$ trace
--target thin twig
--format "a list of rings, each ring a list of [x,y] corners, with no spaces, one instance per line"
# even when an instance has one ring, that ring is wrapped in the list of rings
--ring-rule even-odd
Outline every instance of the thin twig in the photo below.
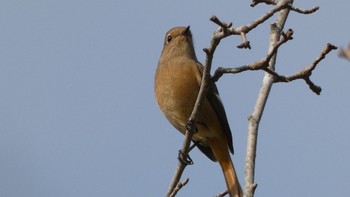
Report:
[[[254,182],[255,176],[255,164],[257,144],[257,140],[259,124],[267,101],[273,82],[273,80],[268,73],[265,73],[263,80],[253,112],[248,121],[248,129],[247,146],[247,150],[245,162],[245,176],[244,193],[244,197],[253,197],[256,189],[258,185]],[[281,10],[277,18],[275,25],[271,25],[269,53],[275,48],[276,43],[280,40],[281,32],[287,19],[289,13],[289,9]],[[277,52],[272,56],[269,62],[269,66],[267,67],[274,71],[276,62]],[[293,1],[290,2],[292,5]]]
[[[310,14],[316,12],[319,8],[318,6],[312,7],[314,8],[306,9],[304,10],[293,6],[291,3],[289,6],[290,10],[291,10],[298,13],[303,14]],[[262,3],[264,3],[268,5],[275,5],[277,4],[276,0],[253,0],[250,6],[253,7],[254,7],[259,4]]]
[[[210,20],[224,29],[230,28],[232,25],[232,23],[228,23],[228,24],[219,20],[216,16],[212,16],[210,19]]]
[[[247,33],[251,30],[259,25],[264,22],[276,13],[283,9],[287,8],[292,1],[293,0],[283,0],[281,1],[280,1],[270,10],[259,18],[247,25],[242,26],[237,28],[231,28],[230,27],[231,33],[245,31],[243,32]]]
[[[247,37],[245,32],[241,32],[242,43],[236,47],[239,48],[246,48],[251,49],[250,43],[251,42],[247,40]]]
[[[239,35],[244,36],[253,29],[267,20],[276,13],[283,9],[288,7],[291,0],[284,0],[279,2],[279,3],[266,13],[260,17],[248,24],[238,27],[231,27],[233,23],[225,23],[218,19],[218,17],[214,16],[211,19],[213,22],[221,27],[218,32],[216,30],[216,35],[218,38],[220,40],[228,36],[235,35]],[[242,48],[249,48],[247,47],[242,47],[244,46],[248,46],[247,43],[249,44],[249,42],[246,37],[242,37],[242,41],[243,41],[239,46]],[[227,24],[229,25],[224,25]]]
[[[264,70],[270,74],[274,74],[274,70],[268,69],[268,64],[271,59],[277,52],[278,48],[289,40],[293,39],[292,34],[293,36],[293,30],[289,29],[286,33],[282,32],[283,37],[276,43],[265,57],[251,64],[246,65],[234,68],[225,68],[219,67],[215,72],[211,79],[215,82],[216,81],[224,74],[230,73],[232,74],[236,74],[244,71],[251,70]]]
[[[228,191],[224,191],[226,192],[223,192],[215,196],[216,197],[223,197],[227,195],[228,193]]]
[[[183,182],[179,182],[172,192],[169,196],[169,197],[173,197],[176,196],[177,192],[189,182],[189,178],[188,178]]]
[[[250,64],[239,67],[233,68],[225,68],[219,67],[215,72],[212,78],[213,81],[217,81],[223,74],[229,73],[234,74],[249,70],[263,70],[265,71],[274,77],[274,83],[283,82],[290,82],[298,79],[302,79],[308,84],[310,89],[315,93],[319,95],[322,89],[311,81],[310,77],[313,71],[321,60],[324,59],[327,54],[332,50],[338,49],[337,47],[329,43],[325,47],[320,54],[309,66],[304,68],[300,70],[296,73],[292,75],[288,76],[284,76],[279,74],[267,66],[271,58],[276,54],[279,47],[280,46],[292,38],[293,31],[291,29],[285,33],[282,32],[282,39],[277,42],[272,48],[268,55],[265,58]]]
[[[290,6],[290,9],[295,12],[302,14],[311,14],[317,11],[318,9],[319,11],[319,7],[317,6],[314,7],[309,9],[305,9],[305,10],[292,6]]]
[[[302,69],[296,73],[292,75],[285,77],[287,76],[280,75],[276,73],[273,74],[274,78],[275,76],[274,83],[281,82],[288,82],[299,79],[303,79],[309,86],[309,87],[312,91],[318,95],[319,95],[322,89],[311,81],[310,77],[312,74],[312,72],[316,67],[321,60],[325,58],[325,57],[330,51],[338,49],[337,48],[337,47],[329,43],[324,47],[324,48],[318,57],[308,66]]]
[[[260,3],[264,3],[268,5],[275,5],[276,3],[276,1],[274,0],[253,0],[250,6],[253,7]]]

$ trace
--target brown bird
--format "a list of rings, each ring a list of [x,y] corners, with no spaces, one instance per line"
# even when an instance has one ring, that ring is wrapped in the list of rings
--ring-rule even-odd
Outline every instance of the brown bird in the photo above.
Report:
[[[155,94],[156,100],[161,110],[172,125],[184,135],[186,131],[186,125],[190,116],[199,92],[203,69],[203,65],[197,60],[194,49],[190,27],[176,27],[169,30],[166,34],[163,49],[159,61],[155,76]],[[196,142],[198,148],[210,159],[214,161],[218,161],[224,174],[228,190],[231,197],[242,197],[242,191],[229,153],[233,153],[233,146],[231,132],[223,105],[216,86],[213,82],[208,89],[206,97],[203,102],[195,122],[196,128],[196,132],[193,136],[192,141]]]

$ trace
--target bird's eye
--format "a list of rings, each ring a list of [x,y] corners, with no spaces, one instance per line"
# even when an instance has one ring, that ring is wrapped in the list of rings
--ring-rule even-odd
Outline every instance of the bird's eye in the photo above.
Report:
[[[168,35],[167,38],[167,43],[168,43],[172,40],[172,36],[170,35]]]

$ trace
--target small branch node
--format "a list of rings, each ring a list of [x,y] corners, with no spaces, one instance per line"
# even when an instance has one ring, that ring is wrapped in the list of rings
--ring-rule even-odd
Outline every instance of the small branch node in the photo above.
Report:
[[[251,49],[250,42],[251,41],[245,41],[247,42],[243,42],[239,45],[237,45],[237,48],[244,49],[248,49],[246,48]]]
[[[255,183],[251,185],[251,187],[253,191],[254,193],[256,189],[257,188],[258,184]]]
[[[292,40],[294,38],[292,36],[294,32],[292,29],[288,29],[286,32],[282,32],[282,35],[284,39],[288,40]]]
[[[243,30],[240,34],[242,39],[242,43],[241,44],[236,47],[238,48],[243,49],[247,49],[245,48],[251,49],[250,43],[251,42],[247,40],[246,34]]]
[[[251,4],[249,5],[252,7],[254,7],[260,3],[264,3],[268,5],[276,5],[276,4],[275,0],[253,0]]]
[[[232,27],[232,23],[227,23],[223,22],[220,20],[215,15],[211,17],[210,20],[221,27],[223,30],[224,28],[224,30],[229,28]]]
[[[218,81],[218,79],[222,77],[224,73],[223,70],[225,69],[221,67],[218,67],[214,73],[214,74],[211,78],[212,82],[214,82]]]
[[[220,20],[215,16],[215,15],[211,17],[210,20],[216,24],[220,26],[222,26],[222,24]]]
[[[203,48],[203,50],[208,56],[209,52],[209,49],[207,48]]]
[[[317,11],[318,9],[319,11],[319,6],[316,6],[312,8],[304,10],[293,6],[291,4],[290,6],[290,10],[291,10],[298,13],[303,14],[311,14]]]
[[[320,54],[309,66],[302,69],[296,73],[290,76],[286,77],[282,76],[277,74],[275,77],[274,83],[281,82],[288,82],[299,79],[303,79],[308,85],[311,90],[319,96],[322,90],[322,88],[321,87],[316,85],[312,82],[310,78],[312,74],[312,72],[316,67],[321,60],[325,58],[325,57],[330,51],[335,50],[338,48],[332,44],[328,43],[327,43],[325,47]]]
[[[223,192],[215,196],[216,197],[223,197],[227,195],[228,193],[227,189],[226,191]]]
[[[307,83],[309,87],[315,94],[320,95],[320,94],[322,90],[322,89],[321,87],[314,84],[309,77],[305,77],[304,79],[306,83]]]
[[[330,48],[327,50],[334,50],[338,49],[338,47],[330,43],[327,43],[327,48]],[[350,51],[350,44],[348,48],[349,48]]]
[[[178,183],[172,192],[169,196],[170,197],[175,197],[179,190],[185,186],[189,181],[189,178],[187,178],[181,183],[182,182],[178,182]]]

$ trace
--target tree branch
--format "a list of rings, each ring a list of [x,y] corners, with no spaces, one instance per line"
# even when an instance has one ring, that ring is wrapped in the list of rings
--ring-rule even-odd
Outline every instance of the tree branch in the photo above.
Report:
[[[295,12],[302,14],[311,14],[317,11],[319,8],[318,6],[308,9],[304,10],[293,6],[290,6],[290,9]]]
[[[269,73],[265,73],[263,80],[255,106],[253,112],[248,121],[248,129],[247,150],[245,164],[245,178],[244,193],[244,197],[253,197],[256,189],[257,185],[254,181],[255,173],[255,164],[257,143],[258,129],[259,125],[266,103],[273,83],[273,79]],[[285,9],[280,11],[275,25],[271,25],[269,53],[270,53],[274,50],[274,46],[279,40],[281,35],[281,31],[283,28],[289,13],[289,9]],[[271,60],[270,58],[268,69],[269,68],[274,72],[276,62],[277,50],[272,56]],[[293,3],[292,1],[289,3]]]
[[[177,192],[189,182],[189,178],[188,178],[186,179],[185,180],[185,181],[181,183],[182,182],[178,182],[178,183],[172,192],[169,196],[169,197],[173,197],[176,196]]]
[[[276,1],[274,0],[253,0],[250,6],[253,7],[260,3],[264,3],[268,5],[275,5],[276,3]]]
[[[251,64],[245,65],[240,67],[232,68],[225,68],[219,67],[215,72],[212,78],[212,81],[216,81],[225,74],[229,73],[234,74],[249,70],[264,70],[271,74],[272,74],[276,73],[272,70],[268,68],[270,60],[277,52],[278,48],[289,40],[293,39],[292,34],[293,36],[293,31],[294,30],[290,29],[286,32],[282,32],[283,37],[273,46],[272,47],[269,53],[263,58]]]
[[[287,6],[291,9],[289,10],[291,10],[298,13],[303,14],[310,14],[316,12],[319,8],[318,6],[314,7],[313,8],[304,10],[293,6],[291,3],[290,5]],[[257,5],[261,3],[264,3],[268,5],[276,5],[278,1],[274,0],[253,0],[251,4],[251,7],[255,7]]]
[[[215,32],[217,37],[218,37],[220,41],[221,39],[232,35],[241,35],[242,39],[242,43],[237,47],[240,48],[250,48],[249,43],[249,42],[246,37],[246,34],[267,20],[277,12],[278,12],[283,9],[287,8],[292,0],[282,0],[270,10],[266,13],[260,17],[250,23],[236,28],[232,27],[232,23],[227,24],[227,23],[222,22],[215,16],[213,16],[210,20],[217,24],[221,27],[218,31]]]
[[[226,192],[223,192],[215,196],[216,197],[223,197],[227,195],[228,193],[228,191],[224,191]]]
[[[267,56],[265,58],[250,64],[239,67],[233,68],[225,68],[219,67],[215,72],[212,78],[213,81],[216,81],[225,74],[231,73],[232,74],[236,74],[244,71],[253,70],[263,70],[265,71],[274,77],[274,83],[283,82],[287,83],[298,79],[302,79],[308,84],[310,89],[315,93],[319,95],[321,91],[321,87],[317,86],[311,81],[310,77],[313,71],[321,60],[324,59],[327,54],[331,51],[337,49],[337,47],[329,43],[325,47],[320,54],[309,66],[302,69],[292,75],[288,76],[281,75],[276,72],[268,67],[268,63],[272,57],[274,55],[277,53],[277,49],[284,43],[291,39],[293,33],[291,29],[286,33],[281,32],[284,38],[278,41]]]
[[[320,54],[309,66],[302,69],[296,73],[290,76],[285,76],[275,73],[271,74],[275,77],[274,82],[274,83],[283,82],[288,82],[299,79],[303,79],[309,86],[309,87],[312,91],[318,95],[319,95],[321,91],[321,87],[320,87],[316,85],[311,81],[310,77],[312,74],[312,72],[316,67],[321,60],[325,58],[325,57],[330,51],[338,49],[337,48],[337,47],[329,43],[324,47],[324,48]]]
[[[279,41],[274,41],[277,33],[279,34],[279,29],[276,25],[272,25],[271,30],[272,41],[269,52],[266,57],[251,64],[245,65],[240,67],[232,68],[218,68],[215,72],[212,78],[213,81],[217,81],[223,74],[229,73],[234,74],[249,70],[262,70],[266,71],[266,73],[263,82],[263,86],[260,91],[261,98],[258,98],[255,109],[252,116],[249,119],[249,131],[253,134],[249,136],[256,139],[251,139],[251,144],[247,144],[251,148],[247,148],[246,169],[246,179],[249,172],[251,174],[247,177],[254,175],[252,171],[254,167],[250,167],[255,165],[252,156],[255,160],[255,155],[257,131],[258,127],[262,114],[272,83],[283,82],[288,82],[299,79],[303,79],[309,86],[311,90],[317,94],[320,94],[321,88],[313,83],[310,78],[312,72],[316,67],[321,60],[332,50],[338,49],[333,44],[327,44],[318,57],[307,67],[290,76],[286,76],[280,75],[274,71],[274,64],[275,60],[273,60],[277,53],[278,48],[289,40],[293,39],[293,32],[291,29],[286,32],[287,33],[281,32],[282,37]],[[254,196],[254,191],[257,185],[251,179],[249,183],[246,182],[245,195],[248,196]],[[248,172],[247,168],[251,170]],[[252,153],[254,150],[254,154]]]

